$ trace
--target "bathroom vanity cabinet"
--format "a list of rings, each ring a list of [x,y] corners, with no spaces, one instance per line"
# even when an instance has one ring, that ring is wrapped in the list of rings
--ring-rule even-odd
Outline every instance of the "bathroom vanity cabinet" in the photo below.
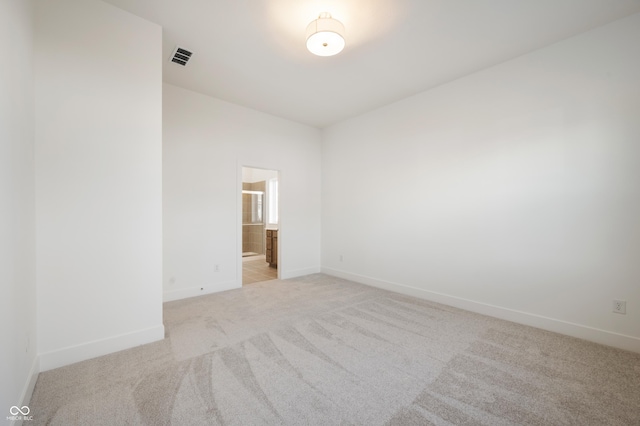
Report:
[[[277,242],[278,236],[278,230],[274,230],[268,229],[266,232],[266,262],[272,267],[277,267],[278,251],[278,246]]]

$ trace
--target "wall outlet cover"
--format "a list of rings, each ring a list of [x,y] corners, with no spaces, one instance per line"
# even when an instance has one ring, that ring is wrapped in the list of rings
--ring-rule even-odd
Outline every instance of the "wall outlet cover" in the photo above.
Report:
[[[618,300],[614,300],[613,303],[613,312],[616,313],[622,314],[626,314],[626,301]]]

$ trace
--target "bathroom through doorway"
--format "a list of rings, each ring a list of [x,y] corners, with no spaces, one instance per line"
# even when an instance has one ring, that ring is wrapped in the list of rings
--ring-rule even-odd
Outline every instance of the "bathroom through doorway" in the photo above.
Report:
[[[278,239],[279,227],[278,190],[279,171],[248,167],[242,167],[242,286],[270,280],[278,279],[279,248]]]

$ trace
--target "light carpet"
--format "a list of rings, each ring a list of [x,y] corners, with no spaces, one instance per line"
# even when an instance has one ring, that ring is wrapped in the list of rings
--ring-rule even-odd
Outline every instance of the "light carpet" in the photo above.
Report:
[[[33,424],[62,425],[484,425],[640,425],[640,354],[629,352],[484,316],[316,273],[299,279],[269,281],[234,290],[164,304],[165,340],[39,374],[30,405]]]

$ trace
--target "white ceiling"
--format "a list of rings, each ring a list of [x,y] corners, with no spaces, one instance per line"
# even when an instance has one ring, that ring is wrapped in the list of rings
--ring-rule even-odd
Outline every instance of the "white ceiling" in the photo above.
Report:
[[[165,82],[268,113],[321,128],[496,64],[623,17],[640,12],[640,0],[105,0],[112,4],[163,26],[163,78]],[[346,48],[335,57],[316,57],[306,50],[304,37],[307,24],[326,10],[346,26]],[[195,54],[186,68],[168,61],[176,44],[191,50]]]

